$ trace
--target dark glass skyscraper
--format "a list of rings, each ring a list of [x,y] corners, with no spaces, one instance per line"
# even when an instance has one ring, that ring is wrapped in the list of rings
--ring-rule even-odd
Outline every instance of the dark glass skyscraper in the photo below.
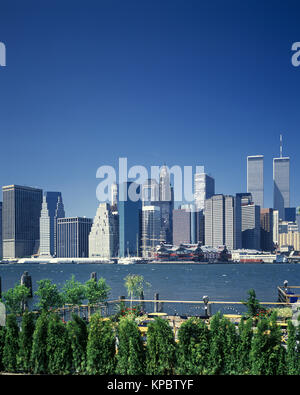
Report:
[[[136,256],[140,254],[141,226],[141,215],[142,203],[140,199],[133,201],[130,191],[135,191],[139,195],[141,186],[133,182],[126,182],[119,185],[119,200],[118,204],[119,216],[119,257],[132,256]]]
[[[3,243],[3,258],[17,258],[28,257],[38,252],[40,232],[40,216],[42,201],[42,190],[29,187],[14,185],[2,187],[3,195],[3,219],[2,223]]]
[[[253,156],[247,156],[247,192],[252,194],[252,197],[254,204],[260,206],[261,208],[264,207],[264,155],[257,155]]]
[[[69,218],[57,218],[57,257],[64,258],[80,258],[89,256],[89,235],[93,222],[91,218],[79,217],[73,217]]]
[[[43,199],[40,221],[40,256],[55,256],[57,247],[56,243],[57,223],[57,219],[65,216],[64,206],[62,200],[61,192],[45,192]]]

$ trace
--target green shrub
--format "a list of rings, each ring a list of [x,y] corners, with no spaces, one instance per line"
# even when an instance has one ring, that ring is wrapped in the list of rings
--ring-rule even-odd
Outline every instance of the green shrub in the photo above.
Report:
[[[6,325],[5,342],[3,350],[3,355],[2,360],[5,372],[17,372],[17,356],[19,349],[19,329],[16,318],[15,314],[9,314],[6,318]]]

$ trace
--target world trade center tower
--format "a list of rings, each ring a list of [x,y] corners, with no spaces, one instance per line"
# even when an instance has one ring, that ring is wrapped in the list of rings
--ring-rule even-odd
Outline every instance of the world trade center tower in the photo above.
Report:
[[[273,206],[274,210],[278,210],[279,214],[279,219],[285,220],[285,208],[289,208],[290,204],[290,157],[283,157],[282,152],[282,135],[280,135],[280,158],[273,158]]]
[[[264,205],[264,155],[257,155],[253,156],[247,156],[247,192],[252,194],[252,199],[255,205],[259,206],[263,209]]]

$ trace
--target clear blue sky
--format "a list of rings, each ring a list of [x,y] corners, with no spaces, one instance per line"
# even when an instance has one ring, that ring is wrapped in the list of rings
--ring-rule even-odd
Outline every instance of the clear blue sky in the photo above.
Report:
[[[292,43],[300,40],[300,1],[116,0],[79,1],[58,0],[0,0],[0,41],[5,43],[7,51],[7,67],[0,67],[0,130],[1,136],[0,185],[15,184],[41,187],[45,190],[62,191],[67,215],[94,216],[97,205],[96,188],[99,182],[96,178],[96,169],[102,165],[116,165],[119,157],[128,157],[128,165],[204,165],[206,171],[216,179],[216,193],[232,194],[246,190],[246,155],[264,154],[265,158],[265,207],[272,207],[272,158],[279,155],[279,134],[284,134],[284,154],[291,157],[291,205],[300,205],[300,187],[298,177],[300,166],[299,152],[300,67],[296,68],[291,65]]]

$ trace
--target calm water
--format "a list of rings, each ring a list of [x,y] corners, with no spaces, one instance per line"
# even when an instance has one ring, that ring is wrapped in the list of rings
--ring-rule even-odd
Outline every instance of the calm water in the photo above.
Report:
[[[152,299],[155,292],[159,294],[159,299],[178,300],[202,300],[203,295],[208,295],[211,301],[233,301],[238,302],[248,298],[247,290],[254,288],[258,299],[263,302],[277,302],[277,285],[283,285],[283,280],[288,280],[289,285],[300,285],[300,264],[198,264],[173,264],[122,265],[100,264],[1,264],[0,269],[0,276],[2,280],[2,293],[19,282],[24,271],[28,271],[32,278],[34,292],[38,287],[37,281],[48,278],[60,286],[74,274],[75,279],[83,283],[89,279],[92,272],[97,272],[97,278],[103,277],[111,288],[110,299],[118,298],[121,294],[126,296],[126,289],[124,285],[124,277],[130,273],[143,275],[145,280],[151,284],[151,288],[145,291],[145,299]]]

